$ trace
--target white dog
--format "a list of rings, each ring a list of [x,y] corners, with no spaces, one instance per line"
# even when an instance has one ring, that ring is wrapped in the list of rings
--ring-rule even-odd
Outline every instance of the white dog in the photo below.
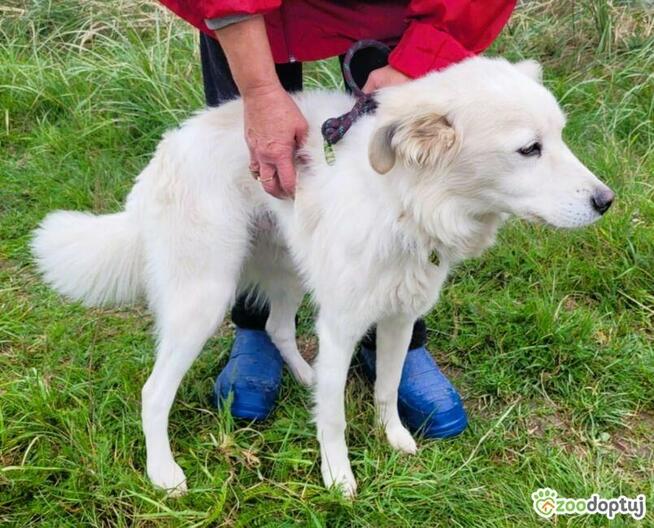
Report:
[[[296,378],[305,385],[315,384],[315,415],[324,483],[339,485],[348,496],[357,490],[345,440],[344,391],[348,367],[357,342],[371,325],[377,324],[377,375],[374,394],[380,420],[392,448],[414,454],[417,445],[399,418],[397,404],[398,385],[414,321],[433,307],[452,264],[488,249],[508,214],[569,229],[590,224],[609,208],[614,194],[577,160],[561,139],[564,117],[552,94],[540,83],[540,67],[530,60],[513,65],[501,59],[474,58],[403,85],[380,90],[376,115],[361,118],[335,148],[335,164],[325,163],[320,127],[323,120],[351,109],[354,99],[344,93],[316,92],[293,96],[310,125],[310,133],[299,157],[296,199],[280,201],[266,194],[248,172],[249,153],[243,138],[242,105],[240,99],[200,113],[166,135],[128,197],[124,212],[99,216],[78,212],[56,212],[48,215],[34,236],[33,251],[46,281],[62,294],[90,305],[125,304],[145,295],[156,317],[158,344],[155,366],[142,391],[142,417],[147,449],[147,472],[153,484],[179,494],[186,489],[185,475],[171,454],[167,429],[169,412],[181,380],[221,321],[238,291],[256,287],[271,303],[266,329]],[[295,340],[294,315],[307,289],[318,307],[319,353],[313,368],[299,355]]]

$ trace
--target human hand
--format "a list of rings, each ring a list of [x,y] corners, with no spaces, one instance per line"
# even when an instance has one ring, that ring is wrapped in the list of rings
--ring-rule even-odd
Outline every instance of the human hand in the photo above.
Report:
[[[368,94],[378,89],[390,86],[401,84],[410,80],[410,78],[391,66],[388,65],[383,67],[373,70],[368,77],[367,81],[362,90],[364,93]]]
[[[288,93],[278,83],[248,91],[243,94],[244,108],[244,125],[245,137],[250,153],[250,171],[256,174],[265,191],[279,199],[288,198],[294,195],[296,180],[296,173],[293,161],[295,151],[304,141],[308,131],[308,123]]]

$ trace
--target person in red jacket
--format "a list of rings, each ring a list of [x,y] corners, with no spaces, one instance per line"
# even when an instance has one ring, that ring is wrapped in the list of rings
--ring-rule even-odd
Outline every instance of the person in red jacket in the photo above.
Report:
[[[372,50],[362,50],[352,60],[352,75],[366,93],[415,78],[482,52],[498,35],[515,6],[515,0],[389,0],[385,1],[295,0],[160,0],[164,5],[199,29],[205,97],[209,106],[216,106],[239,95],[243,98],[245,139],[250,151],[250,168],[266,192],[280,199],[292,199],[295,188],[294,152],[306,136],[307,123],[288,92],[302,90],[302,62],[341,56],[354,42],[364,39],[377,39],[393,48],[387,61]],[[216,380],[216,403],[232,394],[232,414],[242,418],[263,419],[273,410],[280,382],[282,368],[271,368],[271,364],[281,365],[281,357],[265,332],[268,309],[249,305],[245,297],[240,297],[232,310],[232,319],[238,329],[229,362]],[[411,429],[421,431],[426,437],[447,437],[460,433],[468,423],[459,395],[425,349],[426,327],[422,320],[417,322],[403,371],[398,403],[401,415]],[[373,329],[362,341],[361,362],[368,375],[374,377],[375,338]]]

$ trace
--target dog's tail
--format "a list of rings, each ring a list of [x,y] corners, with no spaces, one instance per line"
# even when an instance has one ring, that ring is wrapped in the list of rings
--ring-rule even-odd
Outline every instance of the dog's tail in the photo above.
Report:
[[[57,211],[49,214],[35,231],[31,246],[38,267],[47,283],[64,296],[80,301],[89,306],[130,304],[144,293],[144,259],[139,227],[134,214],[129,211],[105,215],[66,211]]]

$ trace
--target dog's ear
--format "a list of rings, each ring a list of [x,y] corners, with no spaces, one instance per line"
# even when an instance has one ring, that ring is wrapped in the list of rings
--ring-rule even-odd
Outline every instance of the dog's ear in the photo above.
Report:
[[[373,134],[369,147],[369,160],[372,167],[380,174],[385,174],[393,168],[398,157],[409,166],[419,167],[434,166],[453,150],[457,137],[455,130],[444,116],[433,113],[408,118],[402,121],[379,127]]]
[[[391,170],[395,164],[396,160],[395,150],[392,143],[394,133],[396,126],[392,124],[381,126],[375,130],[370,141],[368,150],[369,162],[372,168],[380,174],[385,174]]]
[[[537,62],[533,60],[529,59],[527,60],[523,60],[516,63],[513,65],[521,72],[537,82],[542,83],[543,75],[542,66]]]

